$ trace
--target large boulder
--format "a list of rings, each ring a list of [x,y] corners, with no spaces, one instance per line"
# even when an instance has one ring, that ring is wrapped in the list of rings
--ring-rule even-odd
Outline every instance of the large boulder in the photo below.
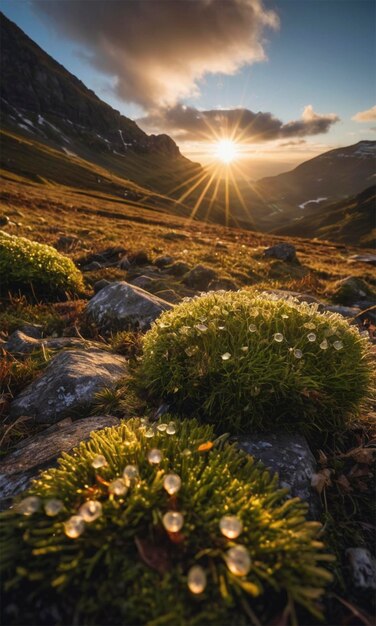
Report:
[[[91,349],[90,351],[78,350],[68,350],[61,352],[51,360],[49,364],[40,377],[31,383],[11,404],[10,412],[13,417],[24,415],[33,417],[38,423],[53,423],[72,412],[84,406],[90,405],[93,400],[95,393],[104,387],[113,387],[116,383],[126,372],[126,360],[121,356],[99,349]]]
[[[367,304],[371,305],[376,303],[376,295],[371,290],[365,281],[358,277],[350,276],[337,282],[335,288],[332,298],[335,303],[346,305],[352,305],[357,304],[363,301],[367,301]]]
[[[119,421],[114,417],[106,416],[104,417],[90,417],[72,422],[68,419],[54,425],[40,433],[21,442],[13,452],[6,457],[1,466],[0,477],[0,509],[5,508],[10,498],[26,489],[33,478],[43,469],[54,464],[55,460],[63,452],[68,452],[82,441],[87,440],[92,431],[116,425]]]
[[[318,518],[320,511],[319,499],[311,484],[312,477],[316,470],[316,462],[305,437],[299,434],[292,434],[281,432],[267,434],[259,433],[238,437],[237,442],[240,448],[264,464],[268,469],[278,474],[281,487],[288,488],[292,497],[299,497],[308,503],[311,517]]]
[[[85,340],[73,337],[54,337],[38,338],[34,336],[27,329],[23,330],[20,329],[13,332],[8,339],[4,346],[7,351],[13,354],[27,354],[37,349],[45,348],[53,350],[59,350],[67,347],[86,348],[94,343]]]
[[[120,281],[111,284],[105,287],[92,298],[87,307],[87,313],[99,327],[104,330],[113,329],[119,330],[134,329],[139,329],[144,330],[148,329],[153,321],[158,318],[163,311],[171,309],[171,305],[166,301],[124,281]]]

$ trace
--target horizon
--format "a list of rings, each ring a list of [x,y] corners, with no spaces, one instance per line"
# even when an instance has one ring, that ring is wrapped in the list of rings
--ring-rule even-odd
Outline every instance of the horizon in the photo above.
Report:
[[[321,1],[319,11],[315,2],[308,0],[303,5],[295,0],[262,3],[257,0],[243,0],[235,5],[231,0],[211,5],[212,13],[203,11],[199,0],[193,5],[183,4],[185,18],[195,20],[199,14],[203,23],[199,34],[186,33],[180,14],[170,8],[168,16],[164,0],[158,0],[163,34],[169,40],[162,46],[161,34],[155,34],[155,40],[139,47],[136,35],[125,43],[122,29],[117,27],[115,18],[131,20],[133,29],[140,36],[151,33],[149,24],[159,16],[142,0],[119,4],[97,1],[89,26],[81,3],[4,0],[3,13],[18,25],[30,38],[107,103],[137,122],[141,129],[153,134],[166,133],[175,140],[184,156],[205,165],[218,161],[234,163],[235,175],[253,180],[291,170],[301,163],[329,150],[372,139],[376,117],[372,54],[375,47],[375,37],[372,26],[376,5],[368,0]],[[171,70],[173,46],[178,48],[187,70],[178,75],[182,62]],[[188,45],[195,36],[197,50],[190,50]],[[163,82],[169,76],[177,80],[164,87]],[[231,155],[223,154],[223,139]],[[173,28],[185,39],[180,44]],[[152,74],[155,67],[160,67],[160,75]],[[113,46],[112,54],[107,50],[109,40]],[[134,76],[127,66],[127,60],[134,70]],[[351,33],[353,45],[347,45]]]

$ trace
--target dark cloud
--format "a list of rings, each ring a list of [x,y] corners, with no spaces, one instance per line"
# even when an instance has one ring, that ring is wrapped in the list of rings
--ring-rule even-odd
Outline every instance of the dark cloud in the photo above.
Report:
[[[148,109],[152,106],[171,106],[183,97],[197,93],[197,82],[207,73],[233,74],[243,65],[264,59],[264,32],[266,28],[278,28],[278,19],[275,12],[266,10],[261,0],[71,0],[32,0],[33,5],[39,13],[51,19],[58,30],[89,50],[91,63],[116,79],[116,93],[125,100],[138,103]]]
[[[279,147],[291,147],[295,146],[302,145],[306,144],[308,142],[304,139],[300,139],[295,141],[290,141],[284,142],[279,144]]]
[[[314,112],[311,105],[306,106],[300,120],[292,121],[285,124],[269,112],[260,112],[256,113],[244,108],[228,109],[216,109],[204,111],[179,104],[173,107],[156,110],[138,121],[146,130],[154,129],[171,132],[181,140],[203,140],[215,137],[235,137],[239,140],[250,142],[266,141],[283,138],[304,137],[328,132],[331,126],[339,120],[338,116],[332,113],[320,115]]]

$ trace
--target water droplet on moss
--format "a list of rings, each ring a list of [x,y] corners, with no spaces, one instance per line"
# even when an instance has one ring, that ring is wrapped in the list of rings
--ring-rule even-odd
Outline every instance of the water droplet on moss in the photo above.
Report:
[[[284,338],[282,333],[275,333],[274,336],[274,340],[279,343],[281,343],[282,342]]]
[[[316,334],[314,333],[309,333],[307,336],[308,341],[311,342],[315,342],[316,340]]]
[[[153,448],[148,453],[147,458],[150,464],[159,464],[161,461],[163,456],[161,451],[159,449]]]
[[[343,349],[343,343],[340,341],[336,341],[333,343],[333,347],[338,351],[342,349]]]
[[[40,509],[41,505],[41,501],[39,497],[35,496],[29,496],[25,498],[18,504],[16,509],[18,513],[20,513],[24,515],[29,516],[36,512]]]
[[[205,332],[209,329],[208,328],[205,324],[199,324],[195,325],[195,328],[201,332]]]
[[[171,435],[177,434],[176,433],[176,428],[174,422],[170,422],[166,430],[166,434]]]
[[[251,566],[251,560],[248,551],[245,547],[241,545],[237,545],[229,549],[226,556],[226,561],[228,569],[236,576],[243,576],[247,575],[250,570]]]
[[[163,432],[166,431],[167,427],[167,424],[165,423],[160,423],[159,425],[158,423],[157,429],[159,432]]]
[[[114,480],[109,484],[109,491],[111,494],[120,496],[126,494],[128,490],[128,488],[123,479],[119,478]]]
[[[248,328],[249,332],[253,333],[257,331],[257,328],[255,324],[250,324]]]
[[[176,533],[180,531],[184,523],[184,519],[183,515],[179,512],[175,511],[168,511],[163,517],[163,525],[168,532]]]
[[[320,347],[322,350],[326,350],[328,347],[328,343],[327,339],[325,339],[320,343]]]
[[[44,509],[46,514],[51,517],[55,516],[64,508],[64,504],[61,500],[55,499],[54,498],[46,501],[44,505]]]
[[[74,539],[79,537],[83,533],[85,525],[83,519],[78,515],[74,515],[67,520],[64,524],[64,531],[67,536]]]
[[[192,593],[197,594],[201,594],[205,590],[207,583],[207,578],[206,574],[204,570],[201,566],[196,565],[191,567],[188,573],[187,581],[188,587]]]
[[[225,352],[227,353],[222,354],[221,359],[224,361],[226,361],[230,359],[231,358],[231,354],[229,352]]]
[[[181,486],[181,478],[176,474],[171,474],[173,473],[165,475],[163,482],[163,486],[169,495],[172,495],[176,493],[180,490]]]
[[[135,481],[139,478],[139,471],[137,466],[135,465],[128,465],[124,468],[123,473],[123,477],[125,481],[128,485]]]
[[[99,454],[98,454],[93,458],[92,463],[92,467],[96,469],[106,466],[107,464],[106,458],[103,455]]]
[[[79,509],[79,515],[84,521],[89,523],[94,521],[101,516],[102,512],[102,504],[98,501],[93,500],[89,500],[82,505]]]
[[[230,539],[234,539],[238,537],[241,533],[243,529],[243,525],[241,520],[235,516],[223,516],[219,523],[220,530],[222,534],[226,537]]]
[[[300,349],[296,349],[293,351],[295,358],[300,359],[302,358],[303,354],[301,350]]]

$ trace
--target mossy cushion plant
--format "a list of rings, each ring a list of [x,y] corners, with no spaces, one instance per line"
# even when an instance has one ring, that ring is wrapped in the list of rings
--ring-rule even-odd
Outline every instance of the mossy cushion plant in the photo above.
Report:
[[[51,295],[64,296],[66,292],[74,293],[82,291],[84,287],[81,273],[70,259],[57,252],[53,247],[0,231],[0,283],[3,290],[29,290],[38,296]]]
[[[298,605],[318,616],[317,601],[331,575],[318,563],[331,559],[317,539],[320,524],[305,521],[306,505],[298,499],[286,499],[286,490],[278,490],[276,479],[244,453],[220,438],[215,440],[211,425],[199,425],[195,419],[154,424],[135,418],[119,426],[98,431],[71,454],[63,454],[57,468],[43,472],[28,491],[1,518],[1,558],[5,620],[6,624],[119,624],[123,626],[152,625],[188,625],[265,623],[276,612],[284,610],[292,617]]]
[[[139,375],[140,384],[155,398],[168,398],[181,411],[198,411],[201,418],[216,423],[217,428],[235,432],[243,430],[285,428],[309,433],[316,429],[321,433],[341,429],[355,412],[370,387],[371,370],[367,340],[338,314],[318,312],[317,306],[246,291],[210,293],[184,302],[162,315],[144,337],[142,362]]]

